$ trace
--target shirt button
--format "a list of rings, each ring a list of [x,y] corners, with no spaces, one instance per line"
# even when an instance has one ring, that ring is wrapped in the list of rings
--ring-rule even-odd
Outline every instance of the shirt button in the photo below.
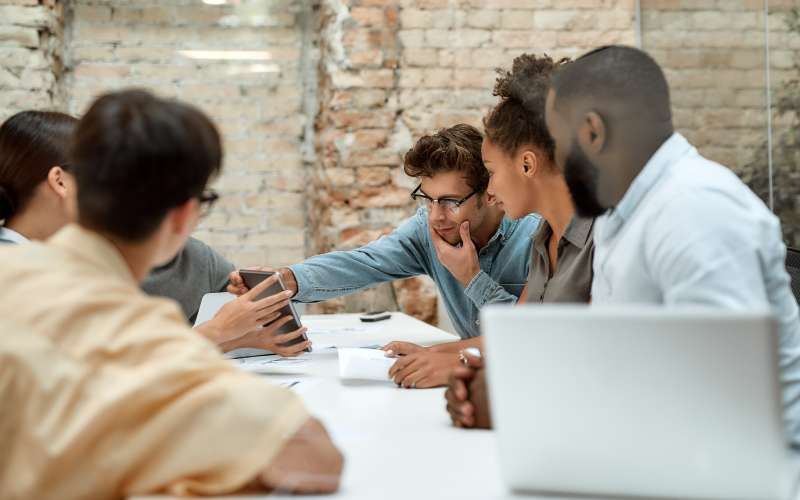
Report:
[[[475,324],[479,326],[480,325],[480,321],[479,319],[475,321]]]

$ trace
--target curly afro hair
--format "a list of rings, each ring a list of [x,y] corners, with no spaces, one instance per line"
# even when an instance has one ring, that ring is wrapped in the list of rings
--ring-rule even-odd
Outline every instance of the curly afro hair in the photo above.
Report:
[[[491,110],[483,120],[486,138],[512,158],[522,146],[535,146],[545,153],[550,160],[554,161],[554,142],[549,133],[545,121],[545,103],[554,76],[561,68],[570,62],[570,58],[563,58],[557,61],[546,55],[541,57],[531,54],[523,54],[513,60],[511,72],[498,67],[496,71],[501,76],[496,80],[493,95],[501,98],[501,102]]]

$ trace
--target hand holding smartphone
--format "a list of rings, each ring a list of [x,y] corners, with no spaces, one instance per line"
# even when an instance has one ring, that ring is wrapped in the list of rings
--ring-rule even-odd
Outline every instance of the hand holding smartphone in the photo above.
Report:
[[[291,303],[279,309],[281,317],[290,316],[293,318],[275,331],[274,335],[286,334],[297,330],[302,327],[299,316]],[[259,271],[242,269],[239,272],[245,286],[251,290],[264,280],[278,274],[275,272]],[[278,281],[271,285],[254,299],[254,302],[270,296],[284,292],[286,288],[279,274]],[[281,345],[292,345],[309,340],[305,333],[304,333],[294,339]],[[302,351],[306,352],[312,352],[312,348],[310,346]]]

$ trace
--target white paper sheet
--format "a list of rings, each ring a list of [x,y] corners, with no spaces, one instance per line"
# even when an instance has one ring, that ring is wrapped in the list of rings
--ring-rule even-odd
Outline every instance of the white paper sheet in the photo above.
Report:
[[[313,353],[327,353],[336,354],[338,349],[348,348],[371,349],[379,349],[385,345],[384,343],[313,343]]]
[[[295,393],[298,394],[305,392],[321,382],[324,379],[316,378],[279,377],[263,377],[278,386],[290,389]]]
[[[306,325],[308,328],[308,334],[372,334],[377,333],[383,326],[376,326],[372,325],[368,326],[315,326],[311,325]]]
[[[387,358],[384,351],[379,350],[352,348],[346,348],[344,349],[338,349],[339,362],[340,366],[340,375],[342,379],[363,379],[370,380],[389,381],[388,373],[391,366],[396,362],[397,358]]]
[[[249,371],[257,371],[265,368],[278,367],[284,367],[301,368],[310,366],[333,358],[333,355],[321,356],[311,356],[305,355],[292,358],[283,358],[276,355],[263,355],[243,358],[231,359],[228,361],[241,369]]]

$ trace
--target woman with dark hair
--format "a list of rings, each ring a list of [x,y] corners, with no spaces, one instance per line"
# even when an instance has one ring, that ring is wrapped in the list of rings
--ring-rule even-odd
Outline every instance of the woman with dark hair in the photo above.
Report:
[[[32,240],[46,240],[64,227],[78,220],[77,182],[69,170],[69,149],[79,120],[63,113],[46,111],[25,111],[13,115],[0,126],[0,244],[28,243]],[[180,304],[187,317],[193,322],[204,294],[224,291],[229,282],[228,275],[235,268],[224,257],[204,243],[190,237],[180,252],[168,262],[151,270],[141,285],[142,290],[149,295],[171,298]],[[292,318],[272,316],[273,323],[264,328],[253,329],[247,311],[247,305],[241,301],[234,301],[227,304],[209,321],[198,326],[195,330],[213,341],[225,332],[236,331],[235,340],[219,345],[223,353],[240,348],[265,349],[283,356],[297,356],[310,345],[310,341],[289,345],[281,344],[300,335],[300,331],[276,336],[271,333]]]
[[[542,222],[532,236],[533,246],[527,284],[519,303],[572,302],[589,302],[591,293],[594,219],[577,216],[567,183],[554,158],[555,144],[548,131],[545,121],[545,103],[553,77],[560,68],[570,61],[566,58],[556,61],[547,56],[540,57],[524,54],[514,60],[511,71],[503,72],[496,84],[493,95],[501,97],[501,102],[484,118],[485,136],[482,149],[482,158],[490,176],[488,191],[496,196],[500,206],[512,220],[535,212],[542,216]]]
[[[524,54],[513,61],[511,71],[497,70],[502,75],[497,80],[493,95],[501,97],[501,101],[484,119],[485,134],[482,149],[482,158],[490,176],[487,192],[494,197],[509,218],[516,219],[535,212],[543,217],[532,236],[533,244],[527,283],[517,304],[562,302],[589,303],[591,298],[594,219],[577,215],[567,183],[554,158],[555,146],[545,122],[545,105],[551,82],[558,70],[570,61],[566,58],[556,61],[549,57]],[[482,363],[467,352],[464,357],[471,368],[460,368],[453,377],[446,395],[447,407],[456,426],[487,428],[491,426],[489,417]]]
[[[0,126],[0,222],[0,243],[24,243],[30,240],[45,240],[59,229],[77,218],[77,188],[68,166],[68,152],[70,139],[79,120],[63,113],[42,111],[25,111],[13,115]]]

